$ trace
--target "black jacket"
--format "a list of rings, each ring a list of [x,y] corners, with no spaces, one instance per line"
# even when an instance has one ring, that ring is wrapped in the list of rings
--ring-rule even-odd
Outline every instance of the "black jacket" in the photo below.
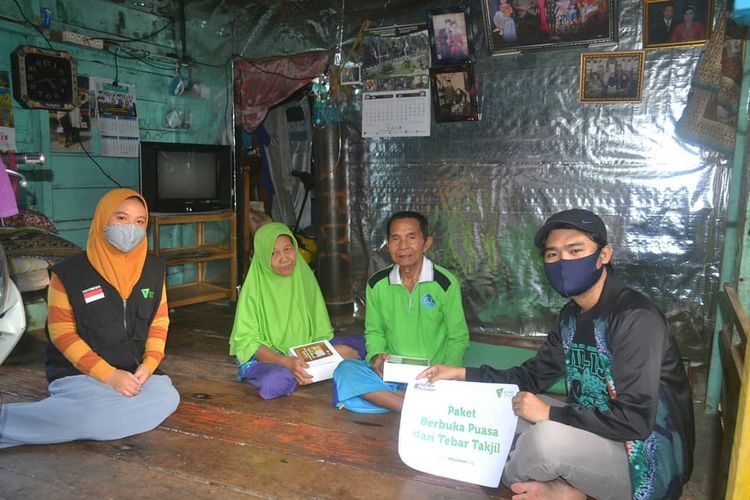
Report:
[[[151,255],[147,256],[142,273],[127,301],[123,300],[116,289],[103,278],[91,265],[84,252],[66,259],[52,267],[52,271],[58,276],[64,287],[74,315],[78,335],[100,356],[114,367],[132,372],[142,363],[148,331],[161,301],[165,268],[163,261]],[[47,345],[45,355],[46,374],[49,382],[62,377],[82,374],[60,352],[50,340]]]
[[[568,403],[563,407],[550,409],[550,420],[586,430],[611,440],[647,445],[631,446],[654,464],[651,478],[643,478],[643,462],[632,451],[629,456],[634,493],[637,498],[678,498],[682,485],[691,474],[694,443],[694,428],[691,392],[680,353],[666,320],[653,303],[643,295],[628,287],[613,276],[608,276],[599,302],[584,314],[572,300],[560,312],[559,322],[535,357],[520,366],[499,371],[488,366],[467,369],[466,380],[517,384],[521,390],[536,393],[543,392],[564,374],[568,388]],[[669,457],[668,463],[657,463],[656,457]],[[638,495],[638,488],[650,493]],[[659,455],[644,456],[657,450]]]

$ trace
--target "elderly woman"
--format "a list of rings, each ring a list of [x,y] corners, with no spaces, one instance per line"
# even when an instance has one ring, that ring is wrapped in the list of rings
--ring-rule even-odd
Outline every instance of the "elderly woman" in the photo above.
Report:
[[[301,358],[287,355],[289,348],[321,340],[329,340],[343,358],[358,359],[366,354],[363,336],[345,336],[334,338],[333,331],[321,291],[310,268],[298,253],[298,244],[290,229],[282,223],[272,222],[260,227],[254,237],[255,253],[238,301],[234,324],[230,338],[230,354],[236,357],[239,381],[246,381],[257,388],[262,399],[270,399],[291,395],[298,385],[307,385],[313,381],[306,369],[308,365]]]

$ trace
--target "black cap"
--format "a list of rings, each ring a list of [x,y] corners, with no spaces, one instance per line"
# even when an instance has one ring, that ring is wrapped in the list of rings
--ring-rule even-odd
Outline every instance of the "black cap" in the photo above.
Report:
[[[550,232],[555,229],[564,228],[569,228],[576,229],[591,235],[593,240],[598,244],[602,246],[607,245],[607,235],[606,228],[603,222],[597,215],[590,211],[582,209],[570,209],[555,214],[549,217],[544,224],[536,233],[534,240],[534,244],[539,248],[543,248]]]

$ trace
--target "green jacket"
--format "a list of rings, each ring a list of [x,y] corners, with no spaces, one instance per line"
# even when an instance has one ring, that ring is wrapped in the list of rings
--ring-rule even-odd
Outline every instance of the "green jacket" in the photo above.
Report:
[[[453,274],[425,258],[419,280],[411,294],[401,282],[398,267],[393,265],[370,276],[366,290],[367,307],[366,311],[365,334],[368,362],[377,354],[384,353],[429,358],[432,364],[441,363],[461,367],[465,352],[469,344],[469,335],[462,304],[460,285]]]

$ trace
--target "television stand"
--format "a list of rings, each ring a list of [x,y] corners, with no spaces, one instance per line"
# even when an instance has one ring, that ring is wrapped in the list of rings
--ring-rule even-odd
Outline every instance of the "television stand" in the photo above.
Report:
[[[236,249],[236,216],[232,210],[184,214],[167,214],[151,213],[149,217],[153,244],[153,253],[165,260],[168,269],[167,278],[167,288],[168,304],[170,308],[213,300],[228,299],[236,301],[237,268]],[[190,241],[191,243],[171,244],[175,241]]]

